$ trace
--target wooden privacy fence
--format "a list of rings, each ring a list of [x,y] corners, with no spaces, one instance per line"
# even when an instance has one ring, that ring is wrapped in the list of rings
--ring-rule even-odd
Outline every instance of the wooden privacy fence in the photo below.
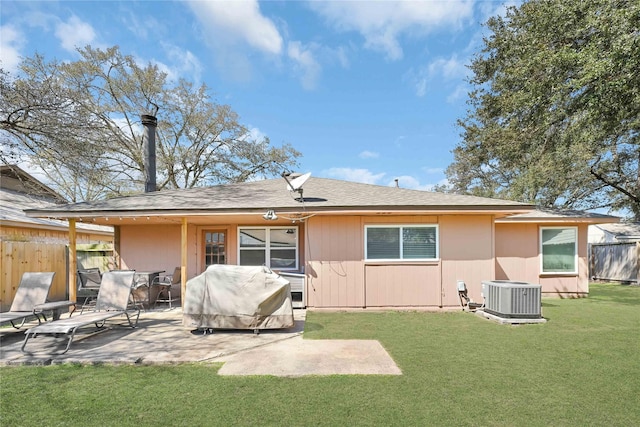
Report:
[[[22,276],[26,272],[55,272],[54,280],[49,295],[49,301],[67,300],[69,296],[68,287],[68,245],[59,243],[24,242],[12,241],[1,241],[0,258],[0,308],[2,312],[9,310]],[[78,244],[77,249],[78,268],[85,268],[98,267],[103,272],[114,268],[113,259],[113,244]]]
[[[590,259],[591,276],[593,279],[640,283],[640,242],[627,242],[623,243],[603,243],[591,244]]]
[[[0,307],[3,312],[9,310],[22,276],[26,272],[56,272],[49,296],[50,301],[67,299],[67,246],[63,244],[55,244],[28,242],[1,241]]]

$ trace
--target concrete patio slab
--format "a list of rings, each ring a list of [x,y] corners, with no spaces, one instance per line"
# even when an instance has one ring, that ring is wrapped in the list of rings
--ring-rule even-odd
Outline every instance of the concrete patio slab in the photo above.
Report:
[[[226,362],[219,371],[219,375],[269,375],[289,377],[298,377],[308,375],[402,375],[401,371],[380,343],[375,340],[305,340],[298,336],[257,349],[253,349],[231,355],[219,357],[213,360]]]
[[[141,313],[137,329],[128,328],[124,315],[107,323],[107,328],[97,331],[91,327],[83,328],[76,336],[67,354],[60,354],[65,348],[67,339],[63,337],[40,336],[30,339],[24,353],[20,350],[24,337],[24,331],[37,322],[17,330],[10,328],[0,328],[0,365],[44,365],[69,363],[92,364],[137,364],[224,363],[219,373],[223,375],[264,375],[287,376],[350,374],[375,374],[398,375],[402,372],[377,340],[304,340],[302,336],[307,310],[294,310],[295,324],[293,328],[278,330],[263,330],[257,335],[251,330],[217,330],[209,334],[196,333],[182,325],[182,312],[180,308],[171,310],[148,311]]]

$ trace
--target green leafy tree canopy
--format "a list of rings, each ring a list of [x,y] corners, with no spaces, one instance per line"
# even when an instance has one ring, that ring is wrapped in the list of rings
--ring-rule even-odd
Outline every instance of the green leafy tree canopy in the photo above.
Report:
[[[621,0],[533,0],[508,8],[505,15],[490,18],[486,25],[490,35],[485,38],[483,47],[469,65],[472,73],[467,115],[457,122],[462,130],[462,141],[454,148],[454,162],[446,169],[451,190],[469,194],[498,197],[560,208],[626,210],[640,220],[640,2]]]

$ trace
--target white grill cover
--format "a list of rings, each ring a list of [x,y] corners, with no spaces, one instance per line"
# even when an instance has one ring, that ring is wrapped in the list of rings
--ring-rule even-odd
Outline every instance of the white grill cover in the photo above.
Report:
[[[196,328],[243,329],[271,329],[288,328],[294,326],[294,320],[289,282],[265,267],[258,266],[212,265],[201,274],[187,281],[183,309],[183,325]]]

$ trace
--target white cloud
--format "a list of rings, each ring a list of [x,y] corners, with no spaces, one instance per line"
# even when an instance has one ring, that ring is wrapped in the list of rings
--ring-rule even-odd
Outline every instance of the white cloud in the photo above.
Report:
[[[135,11],[128,9],[121,11],[121,19],[125,27],[138,39],[147,40],[150,34],[157,33],[159,28],[162,28],[162,24],[154,17],[149,14],[143,16],[133,12]]]
[[[287,53],[289,58],[293,60],[295,64],[295,68],[301,75],[300,79],[303,87],[308,90],[315,88],[321,71],[320,65],[316,60],[311,50],[312,47],[302,45],[302,43],[298,41],[293,41],[288,44]]]
[[[172,80],[176,80],[179,77],[183,77],[186,75],[191,75],[193,81],[200,82],[203,71],[203,66],[199,60],[191,51],[183,49],[173,45],[164,44],[165,52],[168,59],[172,61],[172,66],[170,67]]]
[[[225,1],[195,1],[188,2],[196,17],[201,23],[205,31],[209,32],[210,40],[214,42],[219,41],[232,44],[244,43],[257,50],[270,54],[278,55],[282,52],[283,42],[281,35],[272,20],[262,15],[257,0]]]
[[[394,178],[394,180],[387,184],[390,186],[396,186],[396,180],[400,188],[412,189],[416,190],[431,191],[434,185],[432,184],[421,184],[419,180],[411,176],[405,176],[401,176]]]
[[[339,47],[333,51],[335,57],[343,68],[349,68],[350,64],[350,62],[348,56],[347,49],[344,47]]]
[[[454,91],[450,93],[447,97],[447,102],[451,104],[453,104],[466,97],[469,92],[469,87],[465,84],[459,84],[455,89]]]
[[[444,168],[439,167],[433,168],[426,167],[421,169],[428,174],[440,174],[444,173]]]
[[[449,58],[439,58],[431,62],[428,66],[428,73],[433,76],[441,76],[446,80],[458,79],[465,76],[468,71],[465,65],[465,62],[459,60],[456,54],[454,54]]]
[[[415,89],[415,93],[419,97],[425,96],[429,88],[431,82],[436,81],[439,87],[444,82],[459,81],[464,79],[470,72],[466,66],[466,61],[458,58],[457,54],[453,54],[448,58],[437,58],[418,70],[411,69],[404,77]],[[449,97],[450,103],[459,96],[460,87],[457,87],[453,95]]]
[[[200,61],[191,51],[183,49],[177,46],[166,43],[161,43],[164,50],[164,55],[168,61],[164,62],[154,58],[150,59],[138,56],[134,56],[135,62],[139,67],[144,68],[151,64],[157,66],[160,71],[166,74],[169,81],[176,81],[181,78],[185,78],[193,82],[197,85],[202,81],[201,77],[204,69]]]
[[[433,191],[434,185],[440,185],[447,184],[447,179],[442,179],[436,184],[423,184],[415,177],[407,175],[398,176],[391,179],[387,178],[385,183],[383,180],[390,175],[384,172],[375,174],[367,169],[347,168],[331,168],[322,171],[320,175],[321,176],[355,182],[378,185],[384,185],[392,187],[396,187],[396,180],[399,187],[401,188],[426,191]],[[432,169],[433,173],[442,172],[442,169]]]
[[[87,23],[80,20],[77,16],[73,15],[65,22],[61,21],[56,25],[55,32],[56,37],[60,40],[63,48],[70,52],[75,52],[76,48],[82,47],[93,44],[96,35],[92,26]]]
[[[393,145],[399,148],[402,147],[403,143],[402,142],[406,137],[402,135],[401,135],[397,137],[396,138],[393,143]]]
[[[332,168],[322,171],[322,175],[332,178],[340,179],[355,182],[371,184],[377,184],[385,175],[385,173],[381,173],[375,174],[366,169],[340,168]]]
[[[499,16],[503,17],[506,16],[507,9],[512,6],[519,7],[522,5],[522,1],[516,0],[515,1],[495,2],[480,2],[478,7],[479,11],[480,17],[481,22],[485,22],[491,17],[495,17]]]
[[[310,8],[325,18],[330,25],[343,32],[355,31],[361,34],[365,40],[364,47],[384,53],[391,60],[402,59],[403,51],[399,41],[400,37],[405,36],[420,37],[437,28],[444,28],[455,29],[461,27],[462,23],[473,15],[473,0],[455,1],[410,1],[381,1],[377,2],[363,1],[352,1],[310,2]]]
[[[253,127],[249,129],[247,136],[249,140],[253,141],[257,141],[259,142],[263,140],[268,136],[260,130],[260,129],[256,127]]]
[[[398,180],[398,186],[401,188],[426,191],[433,191],[433,188],[437,185],[444,185],[448,184],[448,179],[443,179],[439,180],[436,184],[422,184],[419,180],[412,176],[399,176],[388,183],[388,186],[396,186],[396,179]]]
[[[377,152],[376,152],[365,150],[358,155],[360,158],[365,159],[377,158],[379,157],[379,153]]]
[[[18,70],[18,66],[21,60],[20,55],[20,50],[23,46],[25,41],[23,35],[14,27],[10,25],[0,26],[0,59],[2,68],[9,72],[14,73]]]
[[[257,0],[221,1],[206,1],[192,0],[187,3],[200,24],[200,29],[203,38],[213,51],[211,57],[220,71],[228,78],[240,82],[250,81],[253,77],[253,52],[263,53],[268,60],[280,60],[283,50],[283,39],[276,26],[272,20],[262,15]]]

